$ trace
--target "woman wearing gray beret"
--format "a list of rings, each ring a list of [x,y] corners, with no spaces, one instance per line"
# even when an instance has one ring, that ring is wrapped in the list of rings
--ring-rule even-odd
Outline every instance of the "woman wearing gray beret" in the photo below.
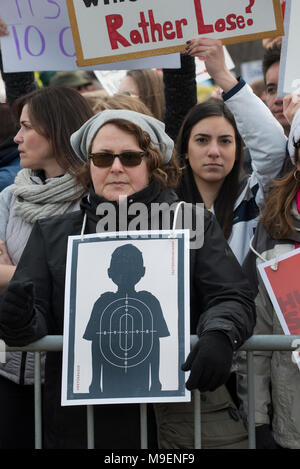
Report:
[[[77,175],[78,181],[88,189],[88,195],[82,198],[80,211],[38,221],[35,225],[21,260],[0,306],[0,336],[8,345],[17,346],[25,345],[47,335],[63,333],[65,276],[68,236],[123,229],[118,223],[118,213],[121,203],[126,199],[128,209],[127,216],[127,229],[132,217],[129,213],[130,206],[136,202],[143,203],[146,208],[148,227],[153,223],[161,229],[171,229],[173,225],[173,213],[170,218],[168,227],[162,223],[164,215],[154,221],[151,217],[151,204],[161,204],[162,210],[168,211],[171,205],[176,207],[180,201],[173,189],[177,185],[180,172],[173,155],[173,142],[165,132],[163,123],[149,116],[126,110],[107,110],[91,118],[76,132],[71,136],[71,144],[79,159],[85,163]],[[189,206],[193,215],[190,230],[197,226],[197,218],[203,216],[204,241],[200,246],[190,244],[190,306],[191,334],[197,334],[199,339],[184,363],[180,372],[191,371],[185,386],[189,389],[214,390],[225,382],[229,375],[234,351],[251,335],[254,324],[254,307],[248,284],[213,215],[207,211]],[[60,407],[61,376],[61,353],[47,353],[44,401],[44,443],[46,448],[86,448],[86,409],[80,406]],[[99,405],[94,408],[96,448],[131,449],[140,447],[139,405]],[[149,448],[156,448],[154,413],[148,404],[149,417],[148,422]],[[103,222],[109,206],[113,207],[116,214],[114,228]]]

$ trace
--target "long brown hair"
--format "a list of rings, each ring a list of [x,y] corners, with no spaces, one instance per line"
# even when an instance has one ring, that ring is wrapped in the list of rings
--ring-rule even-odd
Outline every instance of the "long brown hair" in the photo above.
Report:
[[[132,78],[135,82],[137,86],[139,93],[139,97],[142,102],[149,108],[152,113],[154,117],[162,121],[164,117],[164,111],[165,103],[164,92],[163,75],[160,71],[153,69],[145,69],[141,70],[129,70],[126,75]]]
[[[288,237],[289,233],[294,232],[295,230],[291,213],[291,208],[300,186],[299,172],[294,169],[279,180],[272,180],[273,186],[266,201],[260,222],[265,228],[268,234],[274,239],[284,239]],[[300,141],[294,146],[296,147],[295,156],[296,164],[299,160],[299,149]]]

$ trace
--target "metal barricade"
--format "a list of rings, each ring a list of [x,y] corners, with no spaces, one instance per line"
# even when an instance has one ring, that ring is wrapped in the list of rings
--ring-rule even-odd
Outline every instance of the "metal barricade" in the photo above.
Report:
[[[255,419],[254,378],[253,351],[293,351],[300,350],[300,336],[270,335],[255,335],[248,339],[239,350],[247,351],[248,397],[248,427],[249,449],[255,449]],[[49,335],[25,347],[10,347],[6,346],[6,351],[30,351],[35,353],[35,380],[34,384],[35,404],[35,449],[42,449],[42,433],[41,388],[41,369],[40,352],[62,351],[63,345],[63,337]],[[194,395],[194,449],[201,449],[201,400],[199,391],[193,391]],[[94,449],[94,424],[93,405],[87,405],[87,449]],[[141,449],[147,449],[147,404],[140,404]],[[197,336],[191,336],[191,348],[197,342]]]

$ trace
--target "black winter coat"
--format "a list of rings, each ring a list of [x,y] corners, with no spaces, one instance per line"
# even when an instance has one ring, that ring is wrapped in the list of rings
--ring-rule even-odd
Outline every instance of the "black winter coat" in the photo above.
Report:
[[[35,290],[34,318],[21,330],[7,328],[1,319],[0,308],[0,337],[9,345],[25,345],[49,334],[63,334],[64,296],[66,259],[68,236],[81,234],[84,212],[88,213],[85,234],[96,232],[96,225],[100,218],[96,213],[97,205],[104,201],[92,191],[89,198],[84,198],[81,205],[81,211],[37,221],[16,270],[13,280],[24,282],[33,281]],[[191,333],[200,335],[209,330],[218,330],[224,332],[230,340],[235,350],[252,334],[255,321],[254,305],[248,284],[235,257],[231,251],[214,216],[205,210],[204,223],[204,244],[201,249],[190,249],[190,265]],[[85,407],[60,407],[61,373],[61,353],[47,353],[44,402],[45,448],[80,448],[86,446],[85,423],[86,416]],[[95,406],[96,448],[117,449],[139,447],[139,406],[131,405]],[[142,201],[148,205],[154,202],[173,204],[178,198],[172,190],[161,190],[157,184],[151,183],[148,187],[130,197],[128,204]]]

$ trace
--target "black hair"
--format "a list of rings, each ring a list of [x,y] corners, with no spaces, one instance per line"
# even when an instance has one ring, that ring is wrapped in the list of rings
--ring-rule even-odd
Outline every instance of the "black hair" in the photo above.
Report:
[[[268,48],[264,54],[262,64],[262,68],[265,84],[266,82],[266,75],[270,67],[274,64],[280,61],[281,53],[281,45],[277,43],[275,43],[269,48]]]

